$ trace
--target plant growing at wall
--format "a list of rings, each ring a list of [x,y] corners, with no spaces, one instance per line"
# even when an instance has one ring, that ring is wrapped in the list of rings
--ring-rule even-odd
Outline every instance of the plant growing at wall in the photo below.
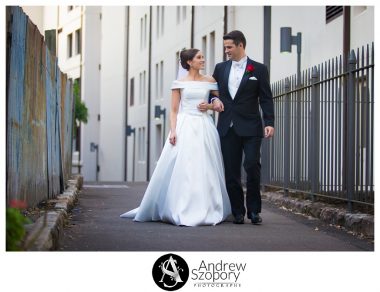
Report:
[[[24,201],[16,200],[11,200],[9,205],[6,209],[6,251],[18,251],[23,250],[22,241],[25,234],[25,230],[24,225],[31,221],[21,213],[21,210],[26,209],[26,204]]]
[[[76,135],[76,131],[80,124],[80,122],[87,123],[89,114],[88,113],[88,109],[85,104],[81,99],[80,94],[80,86],[78,80],[75,80],[73,86],[73,90],[75,105],[75,113],[74,118],[75,116],[74,131],[74,136]]]

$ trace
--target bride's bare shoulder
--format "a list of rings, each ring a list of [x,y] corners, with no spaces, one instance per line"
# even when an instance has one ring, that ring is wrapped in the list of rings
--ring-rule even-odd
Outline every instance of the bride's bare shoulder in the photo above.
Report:
[[[203,78],[204,81],[211,82],[213,83],[217,81],[211,76],[209,75],[204,75]]]

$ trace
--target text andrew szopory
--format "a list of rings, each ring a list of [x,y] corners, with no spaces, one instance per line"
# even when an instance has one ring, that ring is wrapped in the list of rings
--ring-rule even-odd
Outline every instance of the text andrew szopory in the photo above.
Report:
[[[225,263],[221,260],[220,262],[216,263],[208,263],[207,265],[203,259],[198,268],[192,269],[191,274],[191,278],[192,280],[217,282],[218,281],[237,282],[239,278],[241,273],[246,269],[246,263],[242,264],[243,263]]]

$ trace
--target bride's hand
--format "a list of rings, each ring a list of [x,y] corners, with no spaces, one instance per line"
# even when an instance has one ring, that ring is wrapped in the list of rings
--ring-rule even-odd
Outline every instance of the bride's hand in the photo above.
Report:
[[[205,102],[203,102],[198,105],[198,110],[202,112],[206,112],[207,110],[211,109],[210,106],[211,105]]]
[[[177,137],[176,132],[171,131],[169,138],[170,145],[171,144],[174,146],[175,145],[177,141]]]

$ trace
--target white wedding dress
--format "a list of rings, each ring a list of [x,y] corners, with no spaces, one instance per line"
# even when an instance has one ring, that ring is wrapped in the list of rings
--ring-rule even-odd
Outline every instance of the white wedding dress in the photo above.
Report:
[[[171,89],[180,88],[181,98],[176,127],[177,137],[177,142],[175,146],[171,145],[167,139],[141,203],[139,207],[123,214],[119,217],[132,218],[136,221],[161,221],[183,226],[214,225],[224,221],[231,212],[231,207],[225,184],[223,161],[218,133],[211,117],[207,112],[203,113],[196,108],[198,104],[208,100],[210,90],[217,90],[217,83],[193,81],[174,81]]]

